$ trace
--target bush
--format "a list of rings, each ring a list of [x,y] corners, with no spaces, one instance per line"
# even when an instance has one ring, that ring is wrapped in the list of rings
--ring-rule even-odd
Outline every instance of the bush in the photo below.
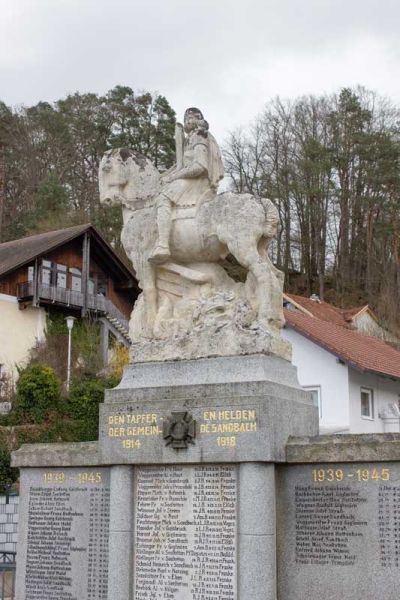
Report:
[[[72,379],[92,378],[104,367],[100,347],[100,328],[98,322],[83,319],[79,319],[75,322],[72,332],[72,348],[71,369]],[[46,336],[45,341],[40,343],[31,351],[30,364],[44,364],[50,366],[62,380],[66,380],[67,374],[68,331],[65,320],[65,314],[53,311],[47,315]]]
[[[11,458],[9,450],[4,448],[0,448],[0,493],[4,493],[7,489],[12,484],[18,479],[18,469],[10,467],[10,462]]]
[[[16,411],[26,422],[41,423],[49,416],[50,412],[58,410],[61,392],[61,381],[50,367],[38,364],[35,364],[20,371],[19,377],[16,387]]]
[[[104,394],[104,389],[115,386],[115,381],[108,379],[101,379],[97,378],[79,382],[73,384],[70,389],[68,408],[68,414],[72,419],[81,423],[82,441],[97,440],[98,436],[99,403],[103,402]]]
[[[113,345],[111,359],[108,369],[111,374],[111,376],[119,381],[122,377],[125,366],[129,363],[129,349],[121,344],[117,342]]]

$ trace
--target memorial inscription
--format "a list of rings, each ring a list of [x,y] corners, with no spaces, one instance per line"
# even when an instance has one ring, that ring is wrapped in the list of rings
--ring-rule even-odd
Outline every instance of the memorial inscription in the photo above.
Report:
[[[198,408],[194,407],[190,411],[196,440],[196,444],[205,443],[205,448],[210,451],[234,449],[241,443],[245,443],[248,436],[253,436],[260,433],[259,407],[250,407],[228,410],[223,407]],[[146,462],[146,451],[162,440],[166,433],[166,428],[170,420],[171,413],[165,411],[155,412],[137,412],[133,413],[125,406],[117,412],[114,407],[106,405],[103,409],[104,413],[104,437],[114,450],[134,451],[132,455],[144,456],[142,462]]]
[[[23,473],[21,481],[21,521],[25,520],[25,526],[21,526],[21,531],[26,532],[26,539],[22,541],[22,551],[19,555],[18,568],[24,572],[24,588],[17,593],[18,600],[102,600],[107,600],[108,556],[109,491],[109,474],[107,469],[85,470],[67,468],[63,470],[47,469],[28,469]]]
[[[355,564],[356,556],[353,552],[355,538],[363,538],[368,522],[357,518],[357,514],[361,504],[367,501],[366,495],[359,490],[353,490],[348,486],[337,486],[333,489],[319,488],[315,489],[311,486],[296,485],[295,489],[296,553],[296,564],[307,565],[331,565],[342,566]]]
[[[211,599],[220,600],[236,600],[236,539],[237,479],[235,466],[216,465],[200,466],[170,466],[140,467],[136,468],[135,537],[135,600],[179,600],[183,598],[193,600]]]
[[[378,523],[380,556],[380,563],[383,568],[400,567],[400,486],[386,485],[379,485],[378,498]]]
[[[280,579],[280,593],[286,600],[294,600],[300,597],[316,600],[321,597],[321,585],[324,585],[324,594],[349,600],[359,597],[370,600],[380,597],[390,600],[397,598],[400,573],[400,465],[396,463],[378,464],[353,464],[310,466],[290,466],[280,468],[279,487],[281,498],[278,511],[279,553],[280,572],[287,574]]]

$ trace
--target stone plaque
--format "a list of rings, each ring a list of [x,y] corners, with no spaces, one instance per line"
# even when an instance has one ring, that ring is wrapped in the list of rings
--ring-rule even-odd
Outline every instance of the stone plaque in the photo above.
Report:
[[[219,405],[212,404],[200,407],[193,405],[183,408],[179,402],[157,403],[153,403],[151,412],[146,406],[113,403],[102,405],[100,409],[100,443],[103,462],[138,464],[177,463],[183,462],[194,463],[205,460],[218,463],[229,462],[239,462],[238,457],[255,460],[265,453],[266,444],[272,445],[273,441],[266,431],[266,424],[269,415],[260,404],[249,398],[239,405],[229,398],[225,398]],[[165,439],[166,429],[171,420],[171,414],[186,414],[190,414],[193,428],[190,443],[184,444],[185,451],[177,450],[177,445],[170,444],[165,451]]]
[[[135,583],[134,600],[160,599],[165,600],[236,600],[237,476],[236,465],[211,465],[207,466],[172,466],[140,467],[136,468],[135,497],[135,558],[134,579]]]
[[[366,600],[397,600],[399,596],[400,574],[400,463],[346,463],[340,464],[308,465],[283,467],[279,468],[278,503],[278,574],[280,597],[286,600],[333,598],[348,600],[359,598]]]
[[[18,560],[17,565],[17,600],[107,600],[108,556],[108,531],[110,498],[109,479],[109,470],[104,468],[82,469],[73,468],[55,469],[23,469],[21,477],[21,489]]]

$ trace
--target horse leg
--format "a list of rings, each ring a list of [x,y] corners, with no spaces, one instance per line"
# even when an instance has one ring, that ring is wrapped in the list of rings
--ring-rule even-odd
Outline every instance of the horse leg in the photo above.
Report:
[[[156,287],[156,283],[155,270],[149,265],[143,269],[143,292],[145,312],[145,316],[144,333],[146,337],[153,337],[154,327],[156,319],[158,306],[158,293]]]
[[[228,243],[229,250],[242,266],[248,269],[255,277],[257,284],[258,316],[259,322],[264,323],[268,328],[276,330],[282,328],[284,321],[282,303],[282,291],[283,281],[278,275],[279,271],[276,269],[267,256],[262,257],[259,253],[256,240],[249,244],[249,237],[242,237],[237,239],[232,243]]]
[[[138,335],[140,330],[142,336],[149,338],[153,337],[154,328],[158,307],[158,294],[156,286],[156,281],[155,270],[145,256],[138,256],[136,252],[135,255],[129,255],[134,266],[140,287],[142,288],[143,306],[143,316],[141,319],[140,327],[138,329]]]

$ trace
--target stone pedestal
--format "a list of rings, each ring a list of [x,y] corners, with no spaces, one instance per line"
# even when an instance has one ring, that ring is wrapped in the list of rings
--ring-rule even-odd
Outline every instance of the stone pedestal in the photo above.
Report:
[[[312,435],[318,431],[318,416],[308,394],[298,385],[296,368],[285,360],[261,355],[159,363],[146,363],[128,366],[119,386],[106,392],[105,401],[100,408],[100,423],[99,446],[102,463],[108,464],[188,464],[218,462],[224,463],[261,462],[279,462],[285,460],[285,445],[290,435]],[[177,450],[163,439],[163,426],[172,414],[186,411],[196,423],[196,439],[183,450]]]
[[[25,500],[26,518],[20,533],[18,580],[18,600],[33,600],[37,597],[26,594],[26,557],[40,551],[27,538],[34,525],[30,516],[30,502],[38,487],[51,499],[56,488],[62,496],[64,487],[81,483],[82,493],[95,500],[107,488],[110,497],[106,507],[101,504],[103,516],[109,510],[109,520],[102,534],[108,539],[108,558],[95,563],[91,533],[83,535],[80,546],[81,567],[63,580],[65,598],[79,588],[79,600],[150,600],[153,594],[172,600],[199,600],[206,589],[208,597],[220,600],[276,600],[276,535],[275,464],[286,461],[285,446],[290,435],[315,435],[318,427],[318,415],[309,395],[299,387],[295,368],[286,360],[261,355],[129,365],[119,386],[107,392],[104,404],[100,408],[100,434],[98,443],[37,445],[23,447],[14,454],[13,464],[22,468],[22,495]],[[94,593],[81,582],[93,571],[108,583]],[[72,510],[71,527],[78,531],[85,518],[74,510],[73,500],[68,495],[66,510]],[[97,486],[100,491],[94,492],[90,485]],[[91,515],[94,524],[99,517]]]

